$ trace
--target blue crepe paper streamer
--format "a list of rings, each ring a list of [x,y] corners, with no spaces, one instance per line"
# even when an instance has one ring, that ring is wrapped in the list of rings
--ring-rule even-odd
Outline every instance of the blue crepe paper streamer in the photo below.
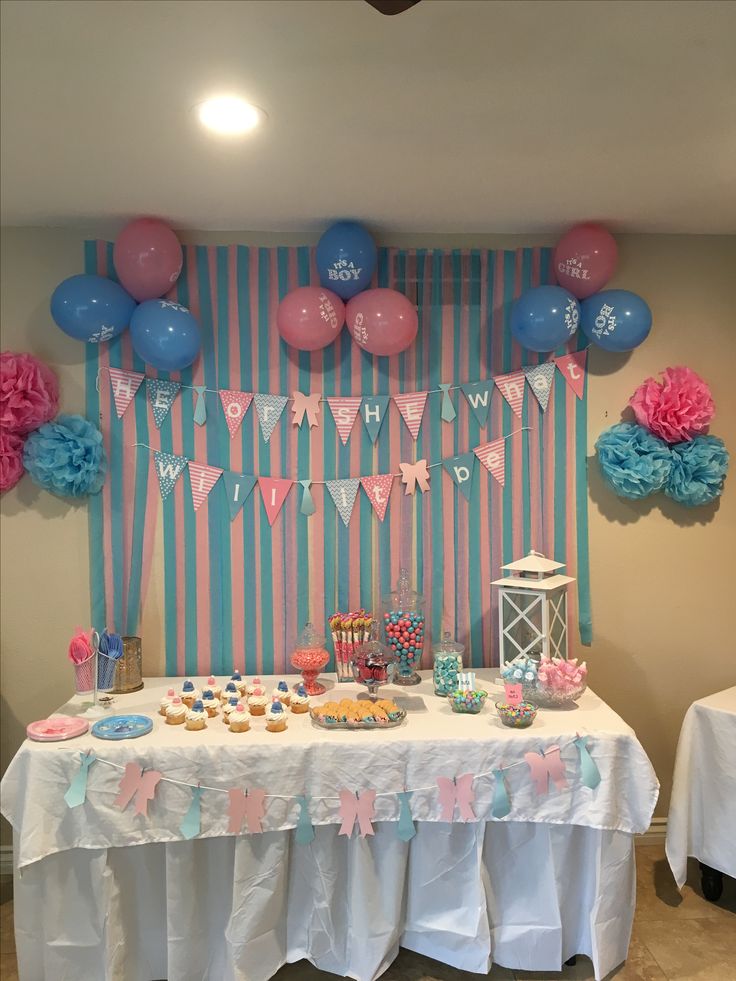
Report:
[[[194,423],[200,426],[205,425],[207,416],[204,394],[206,390],[206,386],[193,386],[196,393],[197,393],[193,418]]]
[[[493,771],[494,779],[494,792],[491,813],[493,817],[499,819],[508,815],[511,810],[511,805],[507,790],[502,769],[496,769]]]
[[[407,842],[413,838],[416,834],[416,829],[413,821],[409,802],[412,795],[412,791],[405,791],[397,794],[400,802],[400,811],[397,832],[398,837],[403,841]]]
[[[88,772],[90,768],[96,761],[96,754],[91,750],[86,753],[81,754],[81,764],[79,770],[70,783],[69,787],[64,795],[64,799],[68,807],[73,808],[84,803],[86,799]]]
[[[296,799],[300,807],[300,812],[295,834],[295,839],[297,844],[304,845],[308,844],[314,839],[315,835],[314,829],[310,818],[308,804],[310,798],[307,796],[297,796]]]
[[[180,831],[185,839],[189,840],[199,835],[201,828],[201,804],[202,788],[198,787],[192,787],[192,800],[189,808],[185,816],[180,825]]]
[[[579,751],[581,768],[581,778],[583,785],[591,789],[595,789],[601,783],[601,775],[596,763],[592,758],[587,748],[587,739],[583,736],[579,736],[573,741]]]

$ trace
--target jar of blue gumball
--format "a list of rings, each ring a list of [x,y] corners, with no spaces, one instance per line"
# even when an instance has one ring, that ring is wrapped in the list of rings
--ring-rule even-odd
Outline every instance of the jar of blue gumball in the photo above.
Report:
[[[395,590],[383,599],[383,616],[385,636],[385,643],[398,658],[397,667],[393,680],[394,685],[414,685],[420,683],[421,678],[415,669],[419,666],[425,641],[424,597],[412,589],[407,571],[401,568]]]
[[[463,660],[464,646],[452,640],[450,632],[445,630],[442,640],[433,647],[433,679],[435,696],[446,697],[458,689],[458,675],[463,669]]]

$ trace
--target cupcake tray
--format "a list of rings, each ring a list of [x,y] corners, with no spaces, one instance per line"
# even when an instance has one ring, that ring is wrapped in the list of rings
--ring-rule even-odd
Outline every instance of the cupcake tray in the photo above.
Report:
[[[310,716],[313,726],[329,731],[343,730],[347,731],[376,730],[384,730],[398,727],[404,722],[407,714],[405,710],[400,710],[400,717],[382,724],[375,722],[363,722],[352,724],[347,722],[325,723],[321,719],[314,711],[310,709]]]

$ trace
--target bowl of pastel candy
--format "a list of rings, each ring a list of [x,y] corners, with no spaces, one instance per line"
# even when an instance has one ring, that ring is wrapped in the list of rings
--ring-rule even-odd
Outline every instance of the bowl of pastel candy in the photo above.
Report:
[[[480,713],[489,692],[481,689],[467,690],[458,689],[447,696],[453,712],[468,714],[476,714]]]
[[[505,726],[519,729],[526,728],[532,725],[537,714],[537,707],[530,702],[524,701],[516,703],[508,703],[500,700],[495,703],[498,714],[501,721]]]
[[[585,663],[579,664],[577,659],[550,658],[543,656],[538,664],[536,687],[525,696],[537,706],[547,708],[558,708],[570,706],[582,696],[587,686],[587,667]]]

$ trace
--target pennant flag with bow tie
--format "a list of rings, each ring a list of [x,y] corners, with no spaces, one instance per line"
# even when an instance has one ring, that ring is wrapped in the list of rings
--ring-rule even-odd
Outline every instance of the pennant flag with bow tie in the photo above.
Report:
[[[176,481],[183,471],[186,466],[188,461],[186,457],[172,454],[160,451],[154,451],[154,462],[162,500],[166,498],[173,488]]]
[[[523,367],[523,370],[527,380],[542,410],[546,411],[550,398],[555,369],[554,362],[546,362],[541,364]]]
[[[269,394],[255,393],[253,397],[254,399],[264,441],[269,442],[274,429],[279,420],[288,400],[285,396],[278,396]]]
[[[333,480],[326,481],[326,485],[344,524],[348,526],[353,509],[355,500],[360,484],[360,478],[351,478],[347,479]]]
[[[116,411],[118,418],[122,416],[145,378],[144,374],[136,372],[109,367],[108,372],[111,384]]]
[[[181,386],[179,382],[147,378],[146,383],[147,394],[152,411],[156,428],[160,428],[180,390]]]

